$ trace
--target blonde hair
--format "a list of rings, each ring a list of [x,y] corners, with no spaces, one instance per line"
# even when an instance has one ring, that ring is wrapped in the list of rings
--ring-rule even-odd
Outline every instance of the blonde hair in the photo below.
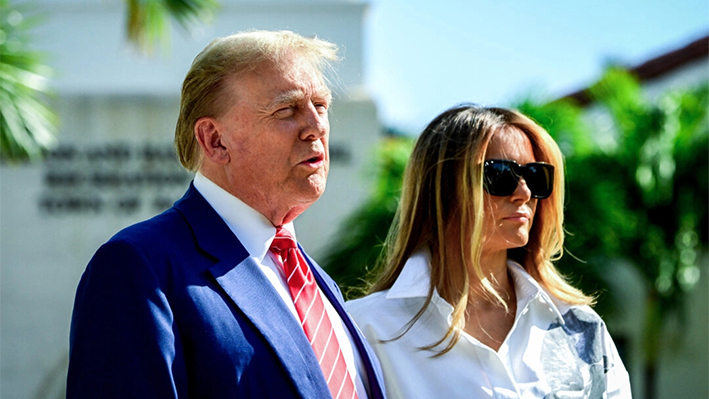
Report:
[[[195,58],[186,76],[182,86],[180,110],[176,126],[174,143],[179,160],[186,169],[193,171],[198,170],[201,160],[201,152],[193,131],[196,121],[204,116],[216,117],[222,115],[232,102],[225,96],[226,79],[253,70],[264,62],[269,62],[279,66],[286,57],[294,53],[311,63],[318,70],[325,82],[324,70],[331,67],[330,63],[337,60],[337,46],[321,39],[304,37],[289,31],[249,31],[215,39],[204,48]]]
[[[470,105],[463,105],[447,110],[432,121],[418,138],[405,172],[400,203],[385,244],[385,252],[380,261],[382,272],[371,288],[370,292],[385,290],[392,286],[400,274],[408,258],[419,249],[428,249],[431,254],[431,284],[423,306],[395,340],[403,336],[424,313],[431,301],[435,290],[454,307],[451,326],[440,340],[421,349],[432,349],[447,341],[446,345],[436,356],[444,355],[460,340],[461,326],[465,326],[465,313],[469,292],[469,270],[473,270],[487,292],[505,306],[505,302],[484,277],[480,263],[482,249],[484,204],[483,163],[488,145],[494,133],[506,129],[517,128],[530,138],[536,161],[549,163],[555,167],[553,192],[549,198],[539,200],[529,240],[525,247],[508,251],[508,257],[518,261],[539,284],[560,300],[573,304],[591,304],[594,300],[569,284],[552,264],[563,255],[563,205],[564,197],[563,158],[558,146],[546,131],[530,119],[516,111],[499,108],[487,108]],[[460,248],[459,262],[445,263],[448,248]],[[452,227],[458,231],[459,245],[447,243],[446,230]]]

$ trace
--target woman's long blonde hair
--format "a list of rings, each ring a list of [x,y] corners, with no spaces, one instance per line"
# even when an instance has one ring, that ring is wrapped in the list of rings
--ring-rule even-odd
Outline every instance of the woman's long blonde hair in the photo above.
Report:
[[[469,270],[473,270],[487,292],[506,306],[504,301],[484,277],[480,263],[482,249],[484,204],[483,169],[482,165],[489,142],[494,132],[515,127],[528,136],[532,144],[536,160],[555,166],[554,187],[551,196],[538,202],[529,240],[525,247],[508,251],[508,257],[518,261],[539,284],[560,300],[573,304],[591,304],[594,300],[569,284],[552,263],[560,258],[563,252],[563,207],[564,195],[563,158],[558,146],[546,131],[530,119],[516,111],[499,108],[487,108],[470,105],[462,105],[447,110],[432,121],[418,138],[406,169],[399,207],[386,241],[384,256],[379,260],[381,273],[371,288],[370,292],[382,291],[391,287],[399,276],[408,258],[417,250],[428,249],[431,255],[431,283],[424,305],[397,338],[406,333],[424,313],[435,291],[454,307],[451,326],[440,340],[422,349],[432,349],[445,342],[445,346],[436,356],[444,354],[454,346],[460,338],[469,292]],[[455,245],[447,242],[446,229],[452,226],[457,231],[460,242]],[[453,248],[460,248],[460,262],[445,263],[446,255]]]

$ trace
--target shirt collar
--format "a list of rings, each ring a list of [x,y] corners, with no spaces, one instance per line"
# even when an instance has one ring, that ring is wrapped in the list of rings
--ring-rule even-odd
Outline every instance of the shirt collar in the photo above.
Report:
[[[517,298],[518,309],[524,309],[527,305],[533,301],[537,301],[542,303],[548,307],[554,314],[559,323],[564,324],[562,313],[568,311],[569,305],[552,296],[518,263],[508,259],[508,269],[514,281]]]
[[[386,299],[398,299],[422,297],[427,297],[430,284],[430,262],[431,256],[429,250],[421,250],[414,253],[406,262],[399,276],[386,295]],[[561,311],[567,311],[568,305],[548,294],[531,275],[526,272],[516,261],[508,260],[508,269],[513,278],[517,296],[518,308],[522,309],[535,300],[543,303],[549,307],[559,321],[563,325],[563,319]],[[439,297],[437,292],[434,288],[434,298]]]
[[[430,252],[427,250],[421,250],[414,253],[406,262],[400,274],[386,295],[387,299],[395,299],[419,297],[427,297],[430,286]]]
[[[399,276],[386,295],[386,299],[426,298],[430,288],[430,264],[431,256],[428,249],[423,249],[414,253],[406,262]],[[452,323],[453,306],[440,296],[436,288],[434,288],[431,300],[432,305],[435,306],[439,313],[444,316],[449,324]]]
[[[262,262],[268,251],[276,232],[275,228],[266,217],[217,185],[198,171],[193,182],[194,186],[228,226],[251,256]],[[282,226],[295,237],[293,222]]]

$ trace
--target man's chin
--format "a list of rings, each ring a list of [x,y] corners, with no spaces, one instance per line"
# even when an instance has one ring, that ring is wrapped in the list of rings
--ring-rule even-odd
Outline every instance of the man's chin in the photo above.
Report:
[[[307,189],[312,195],[316,196],[315,199],[316,201],[324,192],[326,187],[327,179],[327,173],[321,174],[323,173],[314,173],[308,177],[307,182],[308,187]]]

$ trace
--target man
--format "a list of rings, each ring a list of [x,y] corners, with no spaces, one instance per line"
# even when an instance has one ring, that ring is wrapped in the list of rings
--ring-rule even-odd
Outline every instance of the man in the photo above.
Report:
[[[184,197],[162,214],[121,231],[99,249],[87,267],[77,291],[71,329],[67,398],[384,398],[381,371],[372,351],[344,310],[341,294],[333,281],[293,243],[293,220],[319,198],[324,189],[329,166],[328,146],[330,93],[322,71],[336,56],[336,46],[317,39],[307,39],[293,33],[258,31],[238,34],[214,40],[195,59],[184,81],[175,141],[180,160],[186,168],[198,173]]]

